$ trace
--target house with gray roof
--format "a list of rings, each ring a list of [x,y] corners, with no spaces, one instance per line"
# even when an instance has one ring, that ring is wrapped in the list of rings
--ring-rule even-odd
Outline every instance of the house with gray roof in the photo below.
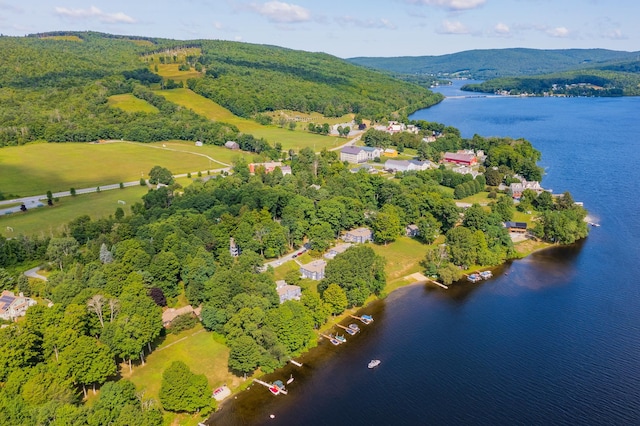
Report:
[[[370,229],[365,227],[360,227],[362,228],[357,228],[346,232],[342,238],[345,242],[358,243],[364,243],[368,241],[373,241],[373,233]]]
[[[281,304],[289,300],[300,300],[301,294],[301,287],[299,286],[287,284],[285,280],[277,280],[276,283],[276,290],[278,294],[280,303]]]
[[[361,163],[368,161],[368,156],[367,152],[360,147],[352,146],[346,146],[341,149],[340,154],[340,161],[346,161],[350,163],[356,164]]]
[[[324,278],[325,269],[327,262],[323,260],[315,260],[311,262],[300,267],[300,272],[303,278],[307,278],[318,281]]]

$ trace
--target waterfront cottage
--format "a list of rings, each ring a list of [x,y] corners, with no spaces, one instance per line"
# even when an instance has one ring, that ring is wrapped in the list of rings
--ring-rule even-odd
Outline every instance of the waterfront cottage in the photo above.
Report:
[[[512,183],[509,188],[509,192],[512,197],[518,201],[521,197],[523,192],[527,189],[534,191],[537,195],[544,191],[539,182],[537,181],[529,181],[523,180],[520,182]]]

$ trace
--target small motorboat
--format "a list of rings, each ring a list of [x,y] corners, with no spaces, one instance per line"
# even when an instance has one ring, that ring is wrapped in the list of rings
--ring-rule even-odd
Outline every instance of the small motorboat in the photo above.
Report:
[[[365,324],[369,324],[374,321],[373,320],[372,316],[368,315],[362,315],[361,317],[361,321]]]
[[[375,360],[371,360],[368,364],[368,368],[371,369],[372,369],[378,366],[381,362],[379,359],[373,359]]]
[[[348,328],[356,332],[360,331],[360,330],[358,325],[354,323],[350,324],[349,324]]]
[[[334,335],[336,336],[332,336],[341,343],[345,343],[347,341],[345,337],[340,335]]]

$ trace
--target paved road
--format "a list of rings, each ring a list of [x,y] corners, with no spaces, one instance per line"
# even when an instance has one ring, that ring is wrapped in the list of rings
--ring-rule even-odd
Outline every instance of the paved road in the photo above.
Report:
[[[35,267],[24,272],[24,275],[28,277],[42,280],[47,282],[47,278],[37,273],[40,269],[40,267]]]
[[[44,194],[42,195],[32,196],[0,201],[0,207],[3,205],[19,204],[15,206],[6,208],[0,208],[0,216],[1,215],[19,212],[21,203],[26,205],[27,209],[39,207],[46,205],[47,196]],[[76,189],[76,195],[91,193],[96,192],[98,187],[92,187],[90,188],[86,188]],[[104,191],[118,189],[120,188],[120,183],[99,186],[100,191]],[[70,191],[63,191],[59,192],[53,193],[53,198],[58,198],[71,196]],[[123,186],[126,187],[136,186],[140,185],[140,181],[123,182]],[[218,169],[210,170],[215,173],[220,173],[224,171],[228,172],[231,170],[230,166]],[[187,173],[174,175],[175,178],[187,177]],[[192,176],[197,176],[198,171],[191,172]],[[201,171],[205,176],[207,171]]]

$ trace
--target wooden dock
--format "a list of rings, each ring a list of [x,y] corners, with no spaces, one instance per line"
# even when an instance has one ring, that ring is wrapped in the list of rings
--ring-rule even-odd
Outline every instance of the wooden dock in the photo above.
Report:
[[[275,385],[273,385],[258,379],[253,379],[253,382],[257,383],[264,386],[268,388],[270,388]],[[287,393],[287,391],[283,388],[279,388],[279,392],[286,395]]]
[[[343,329],[347,331],[347,333],[351,335],[355,335],[359,330],[355,330],[348,327],[344,326],[340,324],[336,324],[337,326],[338,327]]]
[[[292,359],[290,359],[289,362],[294,365],[298,367],[302,367],[303,365],[303,364],[296,361]]]
[[[342,343],[334,337],[330,335],[322,334],[322,333],[319,335],[327,339],[333,344],[337,346],[338,345]],[[338,343],[335,343],[336,342]]]
[[[434,280],[428,279],[427,280],[427,281],[432,283],[442,288],[447,289],[449,287],[441,283]]]

